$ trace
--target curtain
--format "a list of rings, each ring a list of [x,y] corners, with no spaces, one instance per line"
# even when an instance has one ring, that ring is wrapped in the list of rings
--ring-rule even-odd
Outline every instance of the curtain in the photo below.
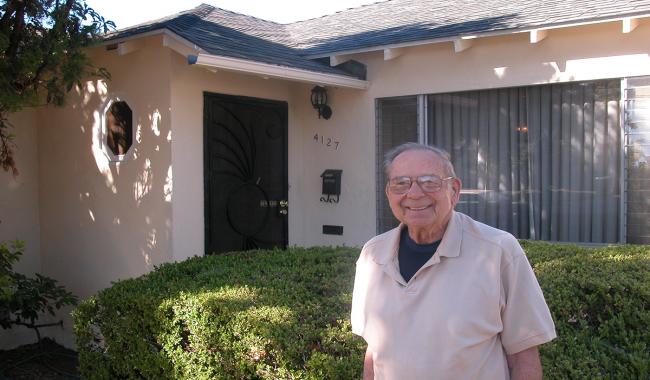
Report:
[[[620,183],[621,131],[619,119],[620,80],[561,84],[431,95],[427,96],[427,116],[428,142],[447,150],[451,155],[457,174],[463,182],[464,189],[457,209],[487,224],[510,232],[519,238],[556,241],[596,243],[614,243],[620,241]]]

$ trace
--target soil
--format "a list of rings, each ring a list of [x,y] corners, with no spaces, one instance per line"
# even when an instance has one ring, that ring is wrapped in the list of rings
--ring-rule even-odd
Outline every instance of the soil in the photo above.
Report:
[[[60,345],[49,339],[45,338],[39,343],[22,346],[12,350],[0,350],[0,380],[30,380],[34,379],[45,380],[62,380],[79,379],[77,353]]]

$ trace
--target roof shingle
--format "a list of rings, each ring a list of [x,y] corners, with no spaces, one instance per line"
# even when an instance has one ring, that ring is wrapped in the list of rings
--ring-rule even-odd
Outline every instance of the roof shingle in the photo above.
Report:
[[[461,0],[386,0],[321,17],[289,24],[281,24],[225,10],[205,4],[181,13],[112,33],[106,36],[108,40],[132,36],[154,30],[166,28],[200,47],[210,54],[244,59],[277,65],[333,74],[349,75],[342,71],[305,57],[325,56],[339,52],[368,49],[372,47],[481,33],[517,30],[646,15],[650,15],[650,0],[487,0],[483,1]]]

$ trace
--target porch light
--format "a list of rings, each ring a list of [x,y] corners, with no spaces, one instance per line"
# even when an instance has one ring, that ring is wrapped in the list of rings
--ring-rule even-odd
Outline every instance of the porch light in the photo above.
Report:
[[[315,86],[311,92],[311,103],[314,108],[318,110],[318,114],[319,120],[321,117],[327,120],[331,117],[332,113],[332,109],[327,105],[327,93],[325,88],[321,86]]]

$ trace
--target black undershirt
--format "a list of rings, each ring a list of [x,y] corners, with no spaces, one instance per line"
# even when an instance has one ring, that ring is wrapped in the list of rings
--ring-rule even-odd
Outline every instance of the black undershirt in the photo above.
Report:
[[[398,259],[400,272],[404,280],[408,282],[413,276],[434,254],[440,244],[440,240],[430,244],[418,244],[409,237],[408,228],[403,228],[401,232],[398,255]]]

